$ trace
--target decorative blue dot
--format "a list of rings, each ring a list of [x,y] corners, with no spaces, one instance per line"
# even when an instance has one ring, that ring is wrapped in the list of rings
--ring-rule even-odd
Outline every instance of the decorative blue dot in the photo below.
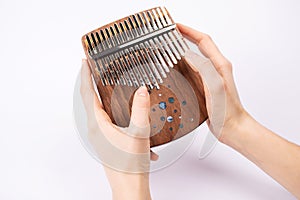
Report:
[[[158,126],[154,125],[153,124],[153,128],[156,128]]]
[[[188,103],[185,101],[186,100],[182,101],[182,105],[186,105]]]
[[[177,111],[178,110],[174,109],[174,113],[177,113]]]
[[[161,117],[160,118],[161,121],[165,121],[165,117],[163,116]]]
[[[173,97],[169,97],[168,100],[169,103],[174,103],[175,99]]]
[[[172,116],[168,116],[167,118],[167,122],[172,122],[173,121],[173,117]]]
[[[168,129],[171,131],[174,129],[171,127]]]
[[[163,110],[165,110],[167,106],[166,103],[167,102],[160,102],[159,104],[159,108]]]
[[[179,124],[179,127],[182,128],[183,128],[183,124]]]
[[[152,111],[155,112],[157,110],[154,108],[152,108]]]
[[[169,88],[171,88],[171,86],[169,85],[166,86]]]

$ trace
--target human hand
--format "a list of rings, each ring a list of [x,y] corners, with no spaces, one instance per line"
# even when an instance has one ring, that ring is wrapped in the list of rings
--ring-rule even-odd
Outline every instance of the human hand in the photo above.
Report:
[[[208,112],[209,119],[208,120],[208,125],[212,133],[223,143],[227,136],[233,132],[241,122],[243,120],[249,116],[243,107],[240,101],[234,81],[232,73],[232,65],[222,54],[209,36],[184,25],[178,23],[177,26],[183,35],[192,42],[196,44],[201,52],[205,57],[199,55],[191,51],[186,52],[185,57],[186,60],[200,75],[204,84],[204,88],[206,101],[206,105]]]
[[[149,95],[146,87],[140,87],[135,94],[133,101],[131,118],[129,127],[124,128],[114,125],[107,114],[103,109],[103,106],[96,93],[93,86],[90,69],[86,60],[83,60],[81,74],[81,87],[80,89],[83,102],[86,110],[88,123],[88,134],[89,140],[97,154],[103,165],[108,179],[111,186],[114,199],[151,199],[149,189],[149,175],[150,159],[155,160],[158,158],[156,154],[150,152],[150,143],[149,139],[150,133],[149,115],[150,103]]]
[[[233,148],[250,160],[272,177],[298,198],[300,197],[300,155],[300,146],[293,143],[279,136],[259,123],[247,113],[241,104],[238,95],[233,78],[231,64],[220,52],[212,40],[209,36],[186,26],[178,24],[181,33],[197,45],[202,54],[208,58],[205,58],[190,51],[186,53],[185,58],[200,75],[204,83],[204,87],[209,118],[209,125],[210,129],[218,138],[222,142]]]

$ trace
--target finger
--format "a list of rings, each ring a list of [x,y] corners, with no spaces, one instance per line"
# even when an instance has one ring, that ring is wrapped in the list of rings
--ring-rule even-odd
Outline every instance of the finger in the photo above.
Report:
[[[186,26],[182,24],[177,24],[177,26],[182,34],[188,38],[191,42],[195,43],[199,47],[201,51],[205,56],[209,58],[213,57],[217,54],[221,54],[221,53],[215,44],[210,37],[206,34],[198,31],[190,27]]]
[[[103,106],[96,93],[94,89],[91,73],[88,63],[86,59],[82,59],[81,78],[81,83],[80,90],[82,99],[88,116],[91,117],[95,115],[97,115],[97,119],[100,119],[100,121],[110,121],[110,120],[107,114],[103,109]]]
[[[90,93],[88,94],[93,94],[94,91],[93,86],[91,75],[91,73],[88,63],[86,59],[82,59],[81,77],[81,86],[85,86],[80,89],[86,89],[84,90]]]
[[[210,123],[212,126],[209,126],[217,138],[220,135],[223,125],[225,117],[226,105],[226,97],[224,85],[223,80],[221,76],[213,65],[210,60],[203,61],[203,58],[197,54],[189,50],[185,53],[185,58],[191,68],[198,70],[204,85],[205,93],[206,105],[208,113],[210,119]],[[212,129],[213,126],[213,130]]]
[[[221,74],[231,66],[230,62],[224,57],[218,48],[210,37],[206,34],[189,27],[181,24],[177,24],[177,26],[182,34],[188,39],[192,42],[196,44],[203,55],[210,59],[219,73],[221,73]]]
[[[150,103],[150,99],[146,86],[143,86],[139,88],[135,93],[132,105],[132,107],[131,122],[136,126],[142,128],[149,126],[149,115]]]
[[[157,161],[159,159],[159,155],[155,153],[151,150],[150,151],[150,159],[153,161]]]
[[[150,97],[147,90],[146,86],[142,86],[135,92],[132,105],[132,110],[129,128],[131,134],[136,135],[142,136],[149,137],[150,133],[149,117],[150,103]]]

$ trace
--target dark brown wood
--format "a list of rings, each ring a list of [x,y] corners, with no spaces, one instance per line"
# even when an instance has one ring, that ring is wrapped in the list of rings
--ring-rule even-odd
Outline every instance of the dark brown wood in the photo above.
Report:
[[[168,74],[168,76],[161,85],[159,90],[155,89],[150,91],[150,95],[151,107],[150,111],[151,127],[151,138],[150,136],[151,147],[161,145],[181,137],[187,134],[196,128],[207,119],[207,114],[202,81],[201,80],[200,75],[191,68],[183,58]],[[122,127],[126,127],[129,125],[133,95],[137,88],[126,86],[103,86],[100,80],[97,81],[97,88],[105,110],[115,124]],[[159,102],[166,102],[167,108],[163,110],[159,108]],[[169,116],[173,117],[173,122],[167,122],[167,117]],[[174,98],[174,103],[169,103],[169,98]]]

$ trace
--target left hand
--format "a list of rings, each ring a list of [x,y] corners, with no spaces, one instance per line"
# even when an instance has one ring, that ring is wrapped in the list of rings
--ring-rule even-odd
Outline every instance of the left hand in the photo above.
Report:
[[[144,195],[142,199],[150,199],[149,184],[150,157],[153,160],[157,160],[158,156],[150,151],[150,143],[149,139],[150,133],[149,112],[150,108],[150,98],[146,87],[144,86],[140,87],[135,93],[133,101],[131,118],[129,127],[124,128],[116,126],[112,122],[107,114],[104,110],[101,102],[98,98],[93,86],[90,69],[86,60],[82,60],[81,79],[81,87],[80,89],[83,102],[86,110],[88,123],[88,134],[89,140],[97,154],[103,165],[108,179],[112,188],[114,199],[121,198],[125,200],[127,195],[132,195],[127,199],[133,199],[138,198],[139,194],[133,194],[141,192]],[[146,194],[148,194],[148,198],[144,198]]]

